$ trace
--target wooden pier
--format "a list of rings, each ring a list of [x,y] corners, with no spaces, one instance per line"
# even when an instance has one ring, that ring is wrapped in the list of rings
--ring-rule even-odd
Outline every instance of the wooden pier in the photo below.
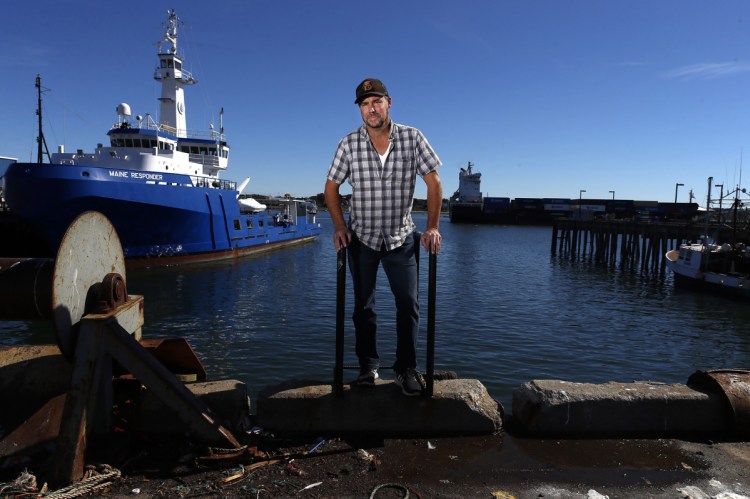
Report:
[[[588,259],[597,263],[649,273],[664,273],[666,266],[665,252],[678,248],[680,244],[699,241],[702,234],[707,234],[720,242],[728,242],[746,240],[747,233],[738,234],[726,225],[698,223],[693,221],[677,222],[660,222],[624,220],[589,220],[561,219],[554,223],[552,229],[551,252],[553,256],[558,255],[572,259]]]

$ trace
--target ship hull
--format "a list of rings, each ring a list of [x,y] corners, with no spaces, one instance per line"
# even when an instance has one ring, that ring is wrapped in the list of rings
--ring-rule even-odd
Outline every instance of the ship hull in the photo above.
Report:
[[[129,266],[169,264],[192,261],[204,261],[232,258],[256,252],[312,240],[320,234],[320,226],[304,214],[294,223],[279,223],[267,212],[252,214],[241,213],[237,201],[238,191],[208,187],[194,187],[188,175],[160,173],[151,174],[138,171],[75,165],[15,163],[8,168],[5,177],[5,195],[10,210],[32,227],[37,234],[53,248],[57,248],[68,226],[77,215],[86,211],[98,211],[110,219],[118,234]]]

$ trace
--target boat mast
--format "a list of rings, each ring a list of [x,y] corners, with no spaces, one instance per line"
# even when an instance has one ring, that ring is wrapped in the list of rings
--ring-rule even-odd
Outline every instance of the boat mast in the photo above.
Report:
[[[38,147],[38,156],[37,163],[41,164],[43,161],[43,151],[42,147],[43,145],[49,161],[51,161],[50,155],[47,146],[43,133],[42,126],[42,118],[41,79],[39,73],[36,77],[35,86],[38,92],[38,105],[36,113],[38,117],[38,135],[37,139]]]
[[[159,63],[154,74],[154,79],[161,82],[162,86],[160,101],[159,126],[164,130],[178,137],[187,137],[186,122],[186,113],[183,86],[197,83],[191,73],[183,68],[183,60],[177,53],[178,26],[181,22],[173,9],[168,12],[168,19],[165,25],[165,32],[163,40],[157,42]],[[162,50],[162,44],[168,44],[167,50]]]
[[[712,200],[711,196],[713,177],[711,176],[707,178],[709,179],[708,180],[707,200],[706,203],[707,213],[710,215],[710,207]],[[709,221],[710,217],[709,215],[706,220]]]

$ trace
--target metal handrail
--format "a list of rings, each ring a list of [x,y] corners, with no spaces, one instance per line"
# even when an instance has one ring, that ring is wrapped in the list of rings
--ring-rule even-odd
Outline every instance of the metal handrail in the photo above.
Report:
[[[336,395],[344,394],[343,381],[344,357],[345,290],[347,250],[343,247],[337,251],[337,261],[336,310],[336,340],[334,374],[333,391]],[[427,323],[426,371],[426,389],[424,395],[431,398],[434,393],[434,383],[435,373],[434,369],[435,329],[436,279],[437,256],[431,248],[429,254],[428,284]],[[420,251],[418,239],[415,248],[415,255],[417,263],[417,272],[419,272],[419,257]]]

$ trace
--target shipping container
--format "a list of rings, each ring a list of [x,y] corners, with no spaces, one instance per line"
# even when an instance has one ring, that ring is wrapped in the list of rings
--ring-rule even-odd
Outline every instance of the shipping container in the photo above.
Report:
[[[544,200],[541,198],[515,198],[512,203],[515,209],[517,210],[534,211],[544,211]]]
[[[510,198],[504,197],[485,197],[483,203],[483,211],[488,214],[495,213],[504,213],[510,210],[511,201]]]

